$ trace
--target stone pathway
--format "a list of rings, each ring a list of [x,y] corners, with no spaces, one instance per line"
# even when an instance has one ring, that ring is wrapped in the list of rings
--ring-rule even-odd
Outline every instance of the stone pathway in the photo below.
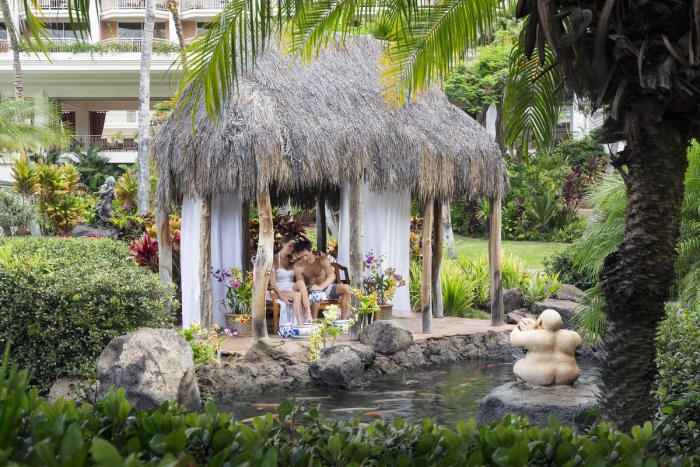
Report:
[[[483,320],[448,317],[432,320],[432,334],[422,334],[422,316],[418,313],[413,313],[409,316],[397,316],[393,318],[402,323],[413,335],[414,342],[445,337],[470,335],[490,331],[497,331],[511,329],[515,327],[514,325],[505,325],[498,327],[492,327],[489,320]],[[253,337],[238,337],[227,338],[222,342],[221,351],[222,355],[244,355],[253,342]],[[336,344],[343,343],[354,344],[349,342],[346,334],[337,339]],[[282,337],[270,335],[274,340]],[[308,339],[298,339],[302,342],[308,342]]]

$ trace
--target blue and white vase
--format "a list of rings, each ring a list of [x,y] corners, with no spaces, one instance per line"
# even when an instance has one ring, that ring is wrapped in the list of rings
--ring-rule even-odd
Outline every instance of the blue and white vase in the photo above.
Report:
[[[293,329],[291,325],[282,325],[279,327],[278,334],[284,339],[291,339],[294,333]]]

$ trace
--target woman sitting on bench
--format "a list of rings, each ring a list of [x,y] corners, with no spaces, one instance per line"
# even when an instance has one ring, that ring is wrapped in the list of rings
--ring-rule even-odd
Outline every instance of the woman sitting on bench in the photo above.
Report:
[[[302,313],[303,308],[307,308],[305,317],[308,322],[313,322],[306,288],[299,288],[296,282],[292,257],[295,248],[296,238],[292,235],[286,235],[281,242],[281,247],[279,251],[273,258],[272,269],[270,273],[269,285],[276,295],[281,306],[280,311],[280,324],[293,324],[295,318],[298,325],[303,324]]]

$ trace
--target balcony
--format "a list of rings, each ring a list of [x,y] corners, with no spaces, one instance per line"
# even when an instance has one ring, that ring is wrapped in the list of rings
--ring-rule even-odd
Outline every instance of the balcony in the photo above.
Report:
[[[10,50],[10,46],[11,48],[9,41],[6,39],[0,39],[0,53]]]
[[[142,38],[112,38],[101,41],[101,43],[105,49],[106,52],[118,53],[141,52],[141,47],[143,42]],[[179,53],[179,46],[166,39],[153,39],[153,53]]]
[[[100,12],[100,16],[102,20],[113,20],[122,21],[139,20],[143,21],[145,13],[145,6],[146,0],[102,0],[102,8]],[[169,11],[167,7],[167,3],[163,0],[156,0],[156,20],[167,20],[169,17]]]
[[[69,20],[70,18],[68,7],[68,0],[37,0],[37,4],[41,8],[41,12],[33,5],[30,7],[32,12],[40,17],[43,15],[46,19],[51,21],[60,20]],[[19,11],[21,19],[26,19],[26,12],[24,2],[19,2]]]
[[[229,4],[231,0],[184,0],[181,4],[181,16],[182,20],[186,20],[207,21],[220,12]]]

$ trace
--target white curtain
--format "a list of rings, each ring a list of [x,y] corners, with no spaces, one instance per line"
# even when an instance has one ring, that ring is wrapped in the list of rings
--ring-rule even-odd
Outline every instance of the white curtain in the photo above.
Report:
[[[385,255],[383,268],[394,267],[405,280],[407,285],[398,289],[392,301],[394,305],[392,314],[401,315],[407,315],[411,313],[408,282],[409,278],[410,250],[410,192],[406,190],[398,193],[373,193],[365,183],[363,195],[363,255],[373,250],[375,257]],[[338,259],[341,265],[349,265],[349,246],[350,236],[349,213],[349,183],[346,182],[341,189],[340,207],[339,248]]]
[[[183,328],[187,329],[192,321],[201,322],[200,309],[200,286],[199,279],[201,199],[184,198],[182,207],[181,248],[182,306]],[[240,195],[213,196],[211,210],[211,265],[214,270],[221,269],[240,268],[242,255],[241,234],[241,223],[242,203]],[[212,278],[213,310],[213,322],[224,328],[225,323],[223,307],[219,307],[219,301],[224,298],[226,291],[225,284],[219,283]]]

